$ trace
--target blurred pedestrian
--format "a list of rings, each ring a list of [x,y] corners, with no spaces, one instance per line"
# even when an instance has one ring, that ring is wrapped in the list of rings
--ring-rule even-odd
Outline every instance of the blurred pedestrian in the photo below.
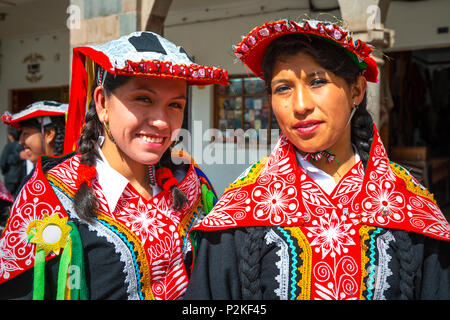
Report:
[[[4,184],[8,191],[14,196],[18,190],[20,184],[25,175],[25,166],[24,159],[21,158],[21,153],[25,148],[19,144],[19,139],[21,131],[14,127],[8,127],[7,130],[8,143],[5,146],[2,152],[0,159],[0,165],[1,171],[4,177]]]

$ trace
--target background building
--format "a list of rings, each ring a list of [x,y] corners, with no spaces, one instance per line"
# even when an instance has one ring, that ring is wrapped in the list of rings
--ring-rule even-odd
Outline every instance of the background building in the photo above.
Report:
[[[262,143],[255,149],[237,144],[227,135],[225,129],[278,128],[260,80],[251,77],[241,63],[237,63],[231,48],[252,28],[270,20],[312,18],[320,17],[333,20],[343,19],[351,31],[358,37],[375,45],[382,75],[380,83],[369,86],[370,109],[391,157],[424,178],[423,182],[434,192],[441,206],[449,204],[450,145],[447,128],[450,120],[450,0],[399,1],[379,0],[288,0],[278,1],[256,0],[0,0],[0,112],[7,110],[16,112],[30,103],[42,99],[53,99],[67,102],[70,82],[71,48],[78,45],[102,43],[137,30],[152,30],[183,46],[196,62],[227,68],[232,79],[230,87],[192,87],[191,92],[191,111],[186,114],[185,126],[192,131],[192,143],[188,149],[215,184],[218,194],[222,193],[229,183],[258,158],[269,153],[272,140],[257,136],[257,132],[248,132],[247,140],[267,142],[267,147]],[[0,148],[6,143],[6,127],[1,128]],[[211,144],[211,140],[231,142],[224,148]],[[218,133],[209,128],[223,129],[223,137],[210,138]]]

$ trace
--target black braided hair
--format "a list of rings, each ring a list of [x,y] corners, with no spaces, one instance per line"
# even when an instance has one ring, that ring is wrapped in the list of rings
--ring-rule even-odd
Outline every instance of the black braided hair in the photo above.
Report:
[[[410,300],[414,299],[414,275],[419,265],[414,260],[413,242],[410,234],[402,230],[395,230],[393,232],[398,250],[398,254],[400,267],[399,273],[400,279],[399,288],[400,286],[400,300]]]
[[[52,120],[51,124],[55,130],[54,147],[54,154],[55,156],[64,154],[64,148],[65,126],[65,116],[55,116]],[[45,126],[44,129],[45,131]]]
[[[104,128],[98,117],[94,100],[92,100],[89,106],[89,109],[85,117],[85,123],[79,143],[79,151],[81,155],[80,162],[88,166],[95,165],[96,161],[100,156],[97,151],[96,148],[100,135],[104,133]],[[89,220],[96,217],[97,199],[91,187],[88,186],[86,182],[83,182],[74,197],[74,206],[77,213],[82,219]],[[118,76],[107,73],[104,79],[103,85],[105,93],[108,95],[113,93],[115,89],[127,83],[132,78],[127,76]],[[181,209],[188,201],[187,197],[177,186],[171,188],[174,201],[173,209],[177,210]],[[175,165],[171,160],[170,148],[163,155],[160,161],[161,165],[169,168],[173,171],[181,166]],[[92,96],[97,85],[95,83],[91,90]]]
[[[261,251],[264,241],[265,231],[264,227],[248,227],[246,229],[247,233],[240,251],[239,272],[241,283],[242,300],[261,300],[263,297],[262,293],[260,276],[261,270]]]
[[[100,157],[96,149],[96,145],[98,141],[102,127],[101,123],[96,112],[95,103],[93,100],[90,104],[89,109],[85,117],[85,126],[83,127],[82,134],[79,141],[79,151],[81,155],[80,162],[88,166],[95,165],[96,159]],[[80,218],[89,221],[96,217],[97,199],[92,188],[85,182],[82,182],[74,197],[74,207],[77,213]]]
[[[354,84],[362,73],[359,67],[344,49],[326,40],[312,36],[294,34],[280,37],[272,42],[263,61],[263,70],[267,93],[271,94],[271,80],[273,76],[273,70],[275,63],[279,58],[291,56],[301,52],[308,54],[313,57],[316,62],[324,68],[345,80],[349,85]],[[374,134],[372,117],[367,110],[367,100],[366,93],[361,103],[359,104],[351,122],[351,141],[356,147],[365,168],[367,167],[368,160]]]
[[[362,102],[358,106],[352,119],[351,124],[351,140],[353,144],[356,148],[362,163],[366,169],[369,160],[370,152],[373,140],[374,132],[373,124],[373,120],[370,114],[367,110],[367,98],[365,94]]]

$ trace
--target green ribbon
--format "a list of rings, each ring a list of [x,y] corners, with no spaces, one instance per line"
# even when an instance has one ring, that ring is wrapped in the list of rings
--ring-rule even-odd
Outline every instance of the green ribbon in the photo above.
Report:
[[[205,213],[208,214],[212,209],[217,201],[215,200],[217,200],[212,191],[207,188],[206,184],[202,184],[201,188],[202,194],[202,200],[204,205]]]
[[[86,283],[82,243],[80,234],[77,228],[73,222],[69,221],[66,223],[71,226],[70,237],[67,244],[62,253],[59,264],[57,284],[57,291],[56,300],[64,300],[65,296],[65,290],[68,283],[67,275],[68,275],[69,266],[77,266],[73,269],[79,271],[79,273],[74,275],[79,277],[79,286],[75,286],[71,289],[70,294],[71,300],[88,300],[88,292]],[[44,300],[45,278],[45,255],[44,250],[40,250],[35,253],[33,288],[33,300]],[[28,236],[28,240],[32,239],[34,235],[34,232],[30,232]]]
[[[33,290],[33,300],[43,300],[44,298],[45,276],[45,255],[44,250],[40,250],[36,252],[35,256],[34,267]]]
[[[65,298],[65,290],[67,282],[67,275],[71,257],[70,256],[71,240],[69,239],[64,249],[60,259],[57,284],[57,295],[56,299],[59,300],[64,300]]]
[[[80,286],[76,286],[73,288],[71,288],[71,300],[88,300],[88,292],[86,282],[84,263],[82,242],[80,234],[76,226],[73,222],[69,221],[67,222],[72,228],[70,234],[72,242],[72,250],[71,265],[76,266],[79,271],[80,280],[79,282]]]

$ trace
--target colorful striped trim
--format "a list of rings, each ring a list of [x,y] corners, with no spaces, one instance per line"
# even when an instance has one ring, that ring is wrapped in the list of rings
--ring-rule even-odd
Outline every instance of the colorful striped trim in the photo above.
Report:
[[[302,261],[297,259],[300,258],[299,254],[300,248],[296,246],[296,241],[294,241],[295,237],[291,234],[291,230],[288,228],[276,227],[282,237],[286,242],[289,248],[289,257],[291,261],[290,265],[290,276],[291,274],[290,281],[289,300],[295,300],[299,294],[303,290],[298,285],[301,280],[302,273],[300,273]]]
[[[133,262],[138,283],[139,288],[138,289],[140,300],[155,300],[151,290],[150,281],[150,270],[144,249],[140,244],[140,240],[131,232],[119,222],[102,213],[98,212],[97,218],[94,218],[119,236],[129,249],[133,258]]]
[[[133,263],[136,277],[138,280],[139,291],[138,289],[140,299],[149,300],[154,300],[154,296],[151,289],[150,274],[150,268],[147,260],[145,251],[141,244],[140,240],[129,230],[119,222],[98,211],[96,220],[113,232],[122,240],[129,250],[131,255],[133,258]],[[63,193],[70,199],[73,201],[74,196],[74,192],[55,176],[50,174],[45,174],[46,177],[52,187],[56,188]]]
[[[432,193],[430,193],[428,189],[420,185],[416,180],[406,169],[399,165],[393,162],[390,162],[390,166],[393,171],[395,175],[404,180],[406,185],[406,189],[415,194],[426,198],[430,200],[435,204],[437,204]]]
[[[198,221],[198,216],[201,215],[201,211],[199,210],[203,210],[203,205],[201,201],[201,197],[200,196],[197,202],[193,207],[194,209],[184,216],[179,225],[178,228],[179,233],[182,240],[183,246],[184,246],[186,241],[188,238],[189,231]]]
[[[253,164],[249,169],[245,170],[249,172],[244,172],[241,177],[238,177],[234,182],[230,184],[228,188],[226,188],[224,192],[226,192],[232,189],[249,185],[254,184],[259,176],[266,163],[268,159],[268,157],[264,157],[263,159]]]
[[[376,274],[376,260],[375,256],[377,248],[376,247],[376,239],[378,235],[383,229],[371,226],[364,225],[360,228],[361,244],[361,281],[360,300],[373,300],[373,293]]]
[[[311,280],[312,258],[312,253],[311,248],[307,239],[299,227],[286,227],[287,230],[290,230],[292,236],[296,238],[298,242],[298,245],[301,249],[300,258],[302,262],[302,265],[298,267],[298,269],[301,275],[301,279],[298,281],[297,285],[301,290],[300,294],[295,298],[298,300],[310,300],[311,292]]]

